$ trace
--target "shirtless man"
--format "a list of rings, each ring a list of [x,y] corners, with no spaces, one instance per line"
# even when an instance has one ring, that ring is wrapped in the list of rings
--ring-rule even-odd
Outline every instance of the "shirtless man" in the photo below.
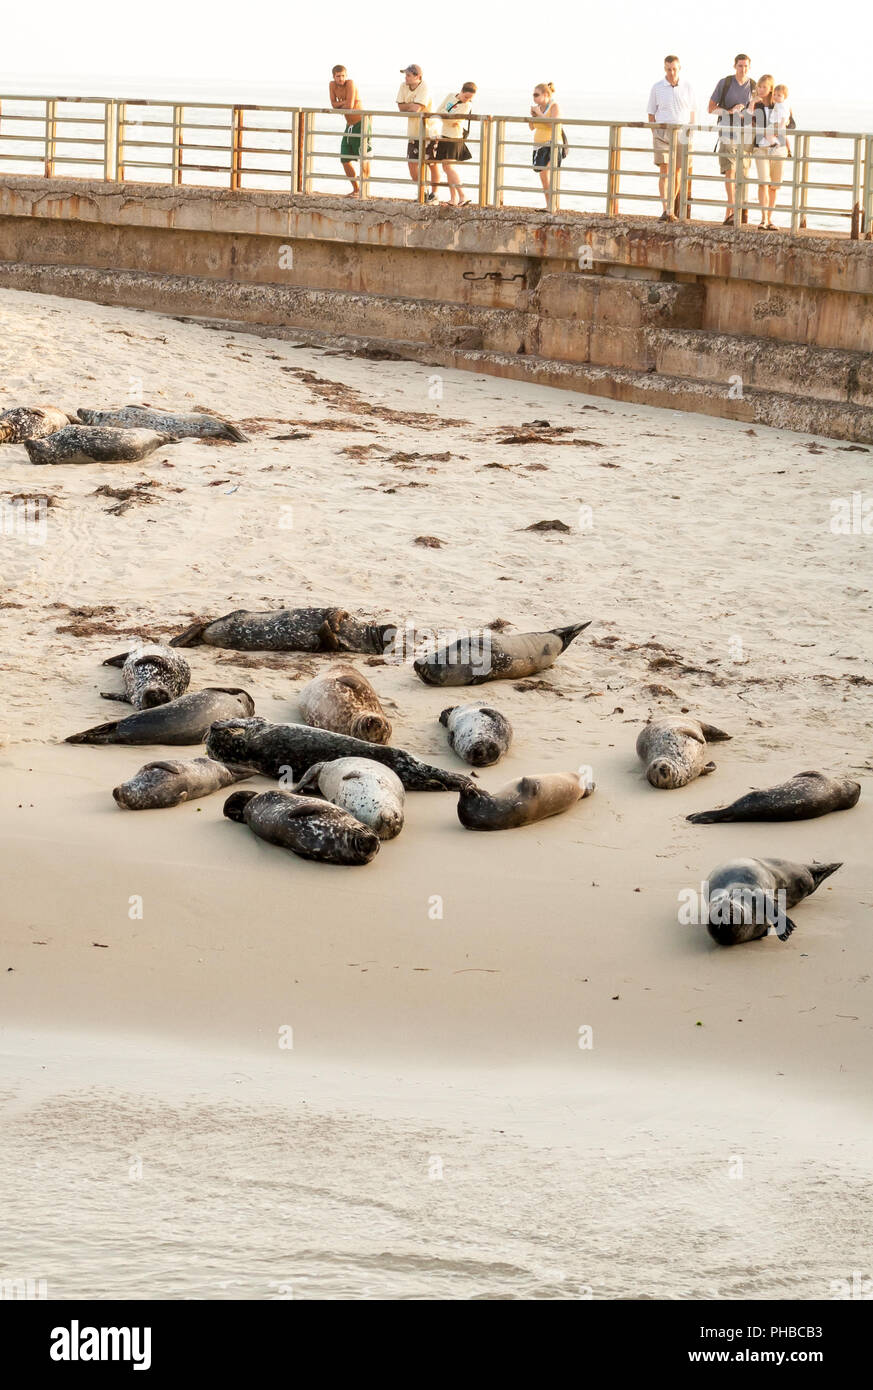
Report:
[[[346,120],[346,130],[341,141],[340,154],[343,169],[352,184],[351,196],[360,196],[361,191],[358,180],[358,163],[360,159],[363,119],[360,109],[360,98],[356,83],[348,77],[346,67],[337,64],[332,70],[332,79],[329,85],[330,102],[333,109],[343,112]],[[369,177],[369,165],[370,143],[368,138],[364,150],[363,178],[366,183]]]

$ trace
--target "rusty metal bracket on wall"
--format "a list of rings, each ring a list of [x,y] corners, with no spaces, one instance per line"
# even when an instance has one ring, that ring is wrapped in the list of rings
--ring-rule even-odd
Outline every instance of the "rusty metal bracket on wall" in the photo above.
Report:
[[[469,281],[489,280],[499,282],[520,280],[524,281],[526,278],[526,272],[518,273],[511,275],[505,275],[501,272],[495,271],[477,275],[471,271],[463,272],[462,278]]]

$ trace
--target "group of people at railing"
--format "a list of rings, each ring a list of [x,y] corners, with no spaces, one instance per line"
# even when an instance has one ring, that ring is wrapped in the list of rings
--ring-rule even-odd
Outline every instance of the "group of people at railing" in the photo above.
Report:
[[[751,160],[755,157],[762,230],[773,230],[772,216],[790,147],[788,132],[794,125],[786,86],[767,74],[754,82],[749,55],[737,54],[733,73],[719,80],[708,103],[708,114],[718,114],[718,156],[727,196],[725,226],[735,223],[739,165],[743,184],[749,183]],[[468,204],[456,166],[473,158],[467,144],[476,83],[466,82],[435,109],[420,64],[411,64],[402,70],[403,79],[396,97],[397,108],[408,115],[406,156],[412,182],[427,181],[426,202],[437,202],[442,168],[451,206],[462,207]],[[654,161],[658,169],[663,222],[676,220],[680,205],[681,162],[676,153],[679,141],[690,145],[699,110],[692,84],[682,77],[679,57],[670,53],[664,60],[665,77],[653,85],[646,114],[653,128]],[[538,173],[548,206],[556,184],[557,171],[570,151],[553,83],[540,83],[534,88],[528,123],[533,135],[532,166]],[[367,182],[372,148],[356,84],[342,64],[334,66],[329,92],[332,109],[343,113],[347,122],[339,153],[343,168],[352,185],[350,196],[361,196],[360,178]]]

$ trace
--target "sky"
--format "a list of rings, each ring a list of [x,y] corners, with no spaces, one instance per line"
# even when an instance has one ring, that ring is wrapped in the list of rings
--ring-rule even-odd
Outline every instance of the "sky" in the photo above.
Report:
[[[863,128],[873,130],[870,62],[873,16],[871,0],[841,0],[837,24],[829,27],[820,0],[755,5],[626,0],[603,6],[549,5],[540,9],[529,0],[468,1],[460,7],[410,4],[409,0],[337,0],[301,6],[275,0],[250,0],[242,9],[178,0],[152,0],[137,6],[102,0],[39,0],[38,4],[5,6],[0,71],[0,95],[64,84],[68,92],[117,95],[133,82],[129,95],[191,95],[199,86],[221,87],[250,101],[259,90],[286,91],[292,105],[295,91],[325,86],[333,63],[346,62],[370,105],[392,104],[401,66],[418,61],[441,93],[471,79],[479,83],[482,109],[500,110],[515,91],[523,105],[534,83],[551,80],[576,109],[595,96],[600,110],[613,92],[626,119],[629,98],[644,103],[652,82],[663,75],[662,59],[668,51],[680,54],[684,72],[705,99],[739,50],[751,54],[753,72],[770,71],[789,85],[795,107],[821,103],[825,85],[838,100],[867,115]],[[489,90],[504,101],[488,103]]]

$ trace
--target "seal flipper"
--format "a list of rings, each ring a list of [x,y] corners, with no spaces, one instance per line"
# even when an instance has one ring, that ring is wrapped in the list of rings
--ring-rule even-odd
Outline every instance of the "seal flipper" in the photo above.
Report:
[[[587,622],[562,628],[551,629],[551,631],[562,640],[562,651],[566,650],[570,643],[585,629],[590,625],[593,620],[588,620]]]
[[[225,432],[224,437],[237,442],[250,442],[249,437],[245,434],[236,426],[225,420],[220,420]]]
[[[315,790],[304,793],[309,795],[316,796],[321,795],[317,786],[319,774],[324,766],[324,761],[311,765],[300,779],[289,790],[295,793],[303,793],[303,789],[315,786]]]
[[[251,790],[242,790],[231,794],[224,803],[223,810],[224,816],[237,823],[244,823],[244,809],[250,800],[259,793]]]
[[[99,692],[101,698],[126,703],[130,703],[127,698],[127,696],[122,693],[110,692]]]
[[[445,709],[439,714],[439,723],[444,726],[447,726],[449,716],[458,706],[453,706]]]
[[[732,736],[716,726],[698,720],[702,732],[707,742],[723,741],[727,741],[731,740]]]
[[[700,776],[707,775],[715,770],[717,766],[714,761],[710,761],[701,769]]]
[[[694,824],[704,824],[728,822],[734,819],[730,813],[730,808],[722,808],[691,814],[686,816],[686,820]]]
[[[212,619],[196,622],[170,640],[169,645],[173,647],[187,647],[201,644],[203,631],[211,624]]]
[[[100,724],[89,729],[67,737],[64,741],[73,744],[102,744],[114,742],[113,735],[122,721],[118,720]]]
[[[329,620],[326,619],[319,629],[317,634],[320,645],[319,649],[325,651],[339,651],[343,649],[340,641]]]
[[[120,668],[122,668],[131,652],[124,652],[107,659],[102,664],[105,666],[110,666]]]
[[[783,930],[775,932],[778,939],[783,942],[787,940],[796,928],[796,924],[783,913],[782,918]]]
[[[807,866],[814,881],[814,887],[812,891],[815,891],[822,881],[842,867],[842,861],[836,863],[820,864],[814,863]]]

